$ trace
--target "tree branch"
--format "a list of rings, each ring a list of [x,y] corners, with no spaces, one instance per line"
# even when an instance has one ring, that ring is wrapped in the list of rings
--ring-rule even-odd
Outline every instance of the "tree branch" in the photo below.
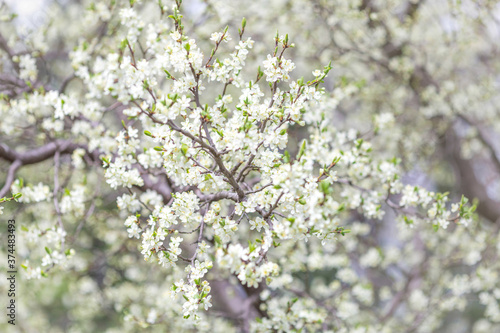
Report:
[[[4,185],[0,191],[0,198],[5,196],[8,192],[9,191],[14,180],[16,171],[22,166],[22,162],[20,160],[16,160],[10,165]]]
[[[21,165],[26,165],[38,163],[48,159],[55,155],[56,151],[60,151],[60,154],[65,154],[72,153],[75,149],[80,148],[87,148],[84,146],[75,144],[70,141],[64,140],[57,140],[40,147],[35,148],[29,151],[23,152],[17,152],[13,150],[4,144],[0,144],[0,158],[12,162],[18,160],[23,164]]]

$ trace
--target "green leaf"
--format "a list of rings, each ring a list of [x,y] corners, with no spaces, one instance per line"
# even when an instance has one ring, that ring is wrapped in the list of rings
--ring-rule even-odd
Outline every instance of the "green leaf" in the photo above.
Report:
[[[121,41],[120,45],[120,49],[124,50],[127,46],[128,42],[128,41],[129,40],[125,39]]]
[[[284,161],[284,163],[289,163],[290,161],[290,155],[288,151],[289,150],[285,150],[283,159]]]
[[[251,253],[256,249],[256,245],[254,244],[249,240],[248,242],[249,246],[249,253]]]
[[[181,147],[181,151],[184,156],[186,156],[189,146],[187,144],[183,143]]]
[[[329,194],[330,184],[330,182],[323,180],[322,182],[321,180],[319,187],[320,187],[320,191],[324,193],[325,194]]]
[[[299,161],[304,154],[306,149],[306,142],[305,138],[302,142],[299,152],[297,156],[297,158]]]

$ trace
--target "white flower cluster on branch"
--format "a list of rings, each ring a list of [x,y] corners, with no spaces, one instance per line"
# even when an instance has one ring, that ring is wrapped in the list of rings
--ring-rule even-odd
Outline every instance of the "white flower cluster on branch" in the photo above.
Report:
[[[340,2],[290,0],[291,14],[303,19],[318,10],[326,25],[313,22],[310,52],[323,50],[317,29],[337,26],[343,38],[327,40],[340,50],[339,59],[319,69],[307,68],[287,34],[264,39],[249,37],[245,18],[237,28],[201,29],[189,18],[192,8],[180,1],[103,1],[90,1],[82,21],[37,40],[36,32],[9,40],[0,31],[0,54],[5,63],[0,79],[0,158],[10,164],[0,194],[0,215],[17,200],[24,220],[20,229],[23,283],[58,284],[58,294],[72,293],[82,297],[63,297],[60,302],[70,309],[75,331],[85,322],[92,331],[102,330],[98,308],[118,316],[120,323],[107,327],[111,333],[125,327],[132,332],[148,327],[159,331],[328,332],[363,332],[434,331],[454,315],[475,306],[483,309],[474,332],[483,332],[500,322],[498,226],[477,223],[476,202],[413,179],[407,175],[421,166],[409,167],[419,156],[431,156],[423,143],[407,134],[413,118],[443,136],[463,135],[454,128],[451,106],[471,126],[476,123],[462,109],[494,93],[490,86],[482,95],[471,87],[462,101],[449,80],[438,90],[425,67],[406,54],[412,38],[402,26],[412,24],[414,0],[401,8],[389,1],[385,5],[399,15],[396,19],[370,1]],[[58,56],[50,52],[60,38],[69,39],[72,50],[64,55],[64,68],[57,68]],[[209,0],[207,6],[222,21],[225,8],[236,16],[236,4]],[[396,113],[393,109],[419,104],[426,119]],[[400,81],[416,96],[397,88],[386,98],[380,87]],[[373,63],[390,72],[365,79]],[[346,68],[360,77],[338,77]],[[201,16],[200,22],[211,28],[210,18]],[[353,25],[346,27],[336,16],[342,16]],[[489,135],[478,135],[487,146]],[[358,124],[369,124],[368,132]]]

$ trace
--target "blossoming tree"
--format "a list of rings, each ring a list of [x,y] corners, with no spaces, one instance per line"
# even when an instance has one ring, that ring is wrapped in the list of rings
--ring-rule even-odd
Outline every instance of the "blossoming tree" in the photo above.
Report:
[[[495,1],[429,4],[422,1],[270,1],[276,10],[261,14],[268,2],[253,1],[247,8],[230,1],[106,1],[51,4],[34,29],[23,29],[7,6],[2,5],[0,94],[0,156],[5,174],[0,192],[0,213],[17,221],[17,255],[20,259],[19,324],[25,330],[92,332],[154,331],[281,332],[429,332],[455,328],[456,323],[473,332],[492,332],[500,326],[500,306],[498,226],[498,164],[497,146],[498,102],[498,60],[498,45],[487,40],[496,33],[499,6]],[[426,31],[434,20],[444,22],[441,34]],[[449,179],[452,160],[460,186]],[[270,29],[278,16],[279,32]]]

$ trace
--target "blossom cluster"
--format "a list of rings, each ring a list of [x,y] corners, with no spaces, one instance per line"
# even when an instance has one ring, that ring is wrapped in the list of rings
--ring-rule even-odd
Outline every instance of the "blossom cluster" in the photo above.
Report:
[[[433,182],[430,159],[443,138],[456,135],[467,142],[461,147],[445,146],[446,154],[458,154],[458,165],[486,146],[490,136],[461,128],[492,119],[496,113],[486,106],[484,116],[469,115],[468,108],[489,105],[495,92],[493,81],[469,84],[464,95],[452,78],[444,78],[449,64],[442,55],[419,57],[420,45],[427,45],[425,29],[431,14],[419,20],[411,12],[415,2],[402,7],[392,3],[291,1],[289,14],[313,32],[300,43],[290,43],[288,34],[271,37],[260,38],[259,24],[221,27],[209,20],[242,16],[238,2],[205,1],[211,14],[197,19],[207,23],[190,22],[190,9],[180,1],[90,1],[82,18],[80,7],[64,16],[55,4],[55,16],[74,21],[68,29],[50,25],[24,36],[0,37],[2,64],[0,111],[0,157],[11,164],[6,188],[13,197],[0,199],[0,213],[13,213],[6,201],[19,200],[24,222],[20,229],[23,280],[43,290],[55,290],[54,295],[37,298],[55,299],[70,311],[72,329],[102,331],[100,310],[118,316],[116,332],[125,326],[130,333],[146,327],[159,331],[251,331],[398,332],[403,327],[419,332],[429,332],[473,306],[481,307],[480,319],[473,326],[474,333],[494,331],[500,324],[498,228],[477,222],[476,202],[452,193],[440,193],[451,185]],[[59,69],[59,58],[49,52],[63,42],[68,42],[64,66]],[[257,0],[244,10],[260,15],[267,2]],[[319,70],[307,67],[314,57],[328,64]],[[324,24],[309,21],[312,15],[326,16]],[[39,315],[32,321],[50,325],[49,319]],[[460,34],[457,43],[463,47],[471,40]],[[407,26],[415,26],[419,36],[410,35]],[[411,177],[412,173],[425,176],[423,182]],[[495,149],[482,155],[494,159]],[[472,49],[461,52],[471,58]],[[324,43],[337,44],[334,51]],[[441,60],[442,69],[433,62]]]

